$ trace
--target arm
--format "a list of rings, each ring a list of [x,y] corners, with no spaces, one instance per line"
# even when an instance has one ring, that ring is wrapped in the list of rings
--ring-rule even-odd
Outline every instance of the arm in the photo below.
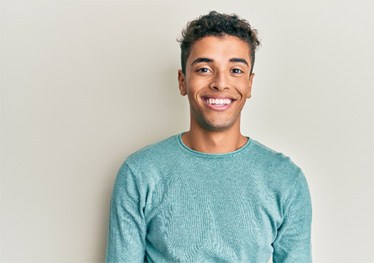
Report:
[[[312,262],[311,249],[311,223],[312,215],[311,200],[308,186],[304,175],[299,169],[299,173],[292,187],[287,203],[284,208],[284,216],[283,221],[279,227],[277,232],[277,236],[273,244],[274,251],[273,254],[273,263],[308,263]]]
[[[144,263],[145,249],[145,239],[146,229],[143,209],[142,204],[141,192],[136,178],[128,166],[124,164],[119,171],[115,182],[110,205],[109,230],[106,254],[106,262],[111,262],[115,263],[124,262],[129,262],[133,263],[140,262]]]

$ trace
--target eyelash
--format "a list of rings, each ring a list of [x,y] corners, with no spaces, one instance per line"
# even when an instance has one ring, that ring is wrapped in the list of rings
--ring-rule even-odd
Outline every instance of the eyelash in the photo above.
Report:
[[[242,70],[235,68],[231,70],[233,71],[232,72],[236,74],[240,74],[244,73]],[[240,72],[235,72],[235,71],[239,71]]]
[[[232,72],[235,74],[240,74],[245,73],[240,69],[235,68],[231,70],[233,71]],[[200,68],[196,70],[197,72],[206,73],[210,70],[207,68]]]
[[[210,70],[207,68],[200,68],[196,70],[197,72],[206,73]]]

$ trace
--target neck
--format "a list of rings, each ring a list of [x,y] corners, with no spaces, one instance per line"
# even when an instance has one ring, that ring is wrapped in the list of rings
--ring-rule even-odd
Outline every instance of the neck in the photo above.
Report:
[[[227,153],[235,151],[244,146],[248,139],[248,138],[242,135],[239,128],[235,129],[231,129],[223,131],[209,131],[201,129],[194,129],[192,128],[187,132],[182,135],[182,140],[187,146],[196,151],[207,153]]]

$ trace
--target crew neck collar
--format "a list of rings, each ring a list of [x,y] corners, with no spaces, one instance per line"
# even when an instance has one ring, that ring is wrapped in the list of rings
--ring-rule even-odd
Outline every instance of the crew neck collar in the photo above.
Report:
[[[183,150],[187,151],[193,154],[205,157],[219,158],[224,157],[233,156],[240,153],[241,152],[248,148],[252,143],[252,139],[249,137],[247,137],[247,141],[243,146],[236,150],[231,152],[223,153],[207,153],[194,150],[189,147],[183,142],[182,137],[182,135],[186,132],[183,132],[179,134],[178,133],[177,138],[179,143]]]

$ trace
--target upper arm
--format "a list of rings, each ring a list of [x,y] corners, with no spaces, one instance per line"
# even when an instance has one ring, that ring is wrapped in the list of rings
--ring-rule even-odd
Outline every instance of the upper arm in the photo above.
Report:
[[[311,225],[312,213],[310,193],[306,179],[303,173],[299,170],[298,175],[292,188],[284,208],[284,213],[283,220],[277,231],[277,235],[273,245],[274,250],[273,255],[273,262],[277,263],[296,262],[308,263],[312,261],[311,250]]]
[[[110,206],[109,229],[106,256],[106,262],[144,262],[145,250],[145,242],[146,226],[144,216],[143,203],[140,185],[137,178],[128,166],[124,164],[119,171],[114,186]]]

